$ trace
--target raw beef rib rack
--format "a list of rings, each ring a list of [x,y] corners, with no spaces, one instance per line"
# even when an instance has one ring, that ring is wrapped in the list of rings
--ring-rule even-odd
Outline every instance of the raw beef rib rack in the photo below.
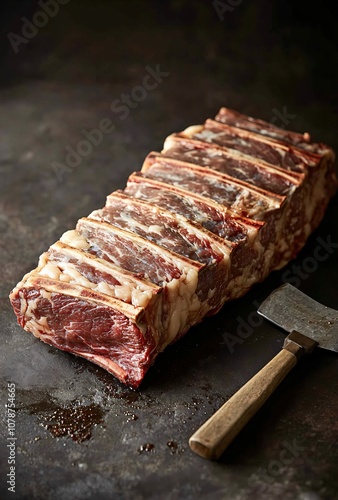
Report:
[[[20,325],[44,342],[88,359],[106,369],[124,383],[137,388],[159,352],[208,315],[216,313],[226,301],[241,297],[253,284],[262,280],[273,270],[280,268],[297,255],[311,233],[319,225],[330,199],[336,191],[337,179],[333,165],[335,153],[326,145],[311,142],[310,136],[280,129],[271,124],[222,107],[215,119],[171,135],[166,139],[162,153],[151,152],[146,158],[142,170],[131,175],[124,191],[116,191],[108,196],[105,207],[79,220],[75,230],[68,231],[40,257],[38,267],[26,275],[11,293],[10,298]]]

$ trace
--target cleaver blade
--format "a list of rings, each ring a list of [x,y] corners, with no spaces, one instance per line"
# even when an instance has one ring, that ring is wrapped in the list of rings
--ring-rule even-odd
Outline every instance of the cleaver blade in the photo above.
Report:
[[[289,284],[285,284],[280,287],[271,293],[258,309],[258,313],[271,322],[290,333],[295,330],[317,342],[319,347],[336,352],[338,352],[338,311],[321,304],[300,291],[296,288]]]

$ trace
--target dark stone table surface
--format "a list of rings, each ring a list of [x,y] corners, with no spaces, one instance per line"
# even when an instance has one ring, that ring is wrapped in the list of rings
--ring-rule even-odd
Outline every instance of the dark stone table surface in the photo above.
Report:
[[[189,451],[188,437],[225,401],[282,348],[283,332],[264,321],[255,326],[256,305],[288,277],[313,298],[338,309],[337,277],[338,209],[337,196],[331,203],[324,220],[295,261],[266,280],[241,299],[225,306],[221,312],[190,331],[184,339],[161,354],[138,391],[129,390],[96,366],[41,343],[18,326],[8,300],[8,293],[24,274],[36,266],[38,256],[66,230],[74,227],[78,218],[102,206],[108,193],[124,186],[129,173],[139,169],[147,152],[160,149],[166,135],[214,115],[222,104],[300,131],[309,131],[316,140],[327,142],[337,149],[337,45],[334,15],[316,2],[301,2],[226,0],[218,2],[156,1],[49,1],[49,14],[41,14],[45,1],[6,2],[2,5],[0,115],[0,254],[1,258],[0,373],[1,384],[0,497],[30,500],[125,499],[256,499],[310,500],[338,498],[338,396],[338,356],[321,350],[301,361],[217,463],[206,461]],[[16,493],[8,492],[9,455],[6,410],[8,383],[15,384]],[[87,133],[105,123],[111,130],[71,165],[65,148],[77,149]],[[227,332],[236,335],[244,321],[249,335],[230,352],[225,341]],[[334,242],[324,262],[315,261],[315,248],[324,242]],[[158,72],[152,89],[144,90],[145,75]]]

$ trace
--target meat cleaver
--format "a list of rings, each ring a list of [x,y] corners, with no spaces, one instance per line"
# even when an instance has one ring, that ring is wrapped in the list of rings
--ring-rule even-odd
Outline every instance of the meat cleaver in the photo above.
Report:
[[[189,441],[190,448],[199,455],[207,459],[218,459],[225,449],[269,397],[297,362],[302,355],[311,353],[316,346],[333,351],[338,353],[338,311],[327,307],[315,301],[289,284],[284,284],[269,295],[259,308],[258,313],[273,323],[290,333],[284,341],[283,349],[264,367],[235,394],[193,434]]]

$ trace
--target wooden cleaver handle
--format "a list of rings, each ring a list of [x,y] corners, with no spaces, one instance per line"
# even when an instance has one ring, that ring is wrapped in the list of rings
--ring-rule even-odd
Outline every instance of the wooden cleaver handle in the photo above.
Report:
[[[294,349],[295,353],[285,349],[281,351],[237,392],[213,415],[192,435],[189,441],[190,448],[200,456],[207,459],[218,459],[225,449],[269,397],[297,362],[298,349]]]

